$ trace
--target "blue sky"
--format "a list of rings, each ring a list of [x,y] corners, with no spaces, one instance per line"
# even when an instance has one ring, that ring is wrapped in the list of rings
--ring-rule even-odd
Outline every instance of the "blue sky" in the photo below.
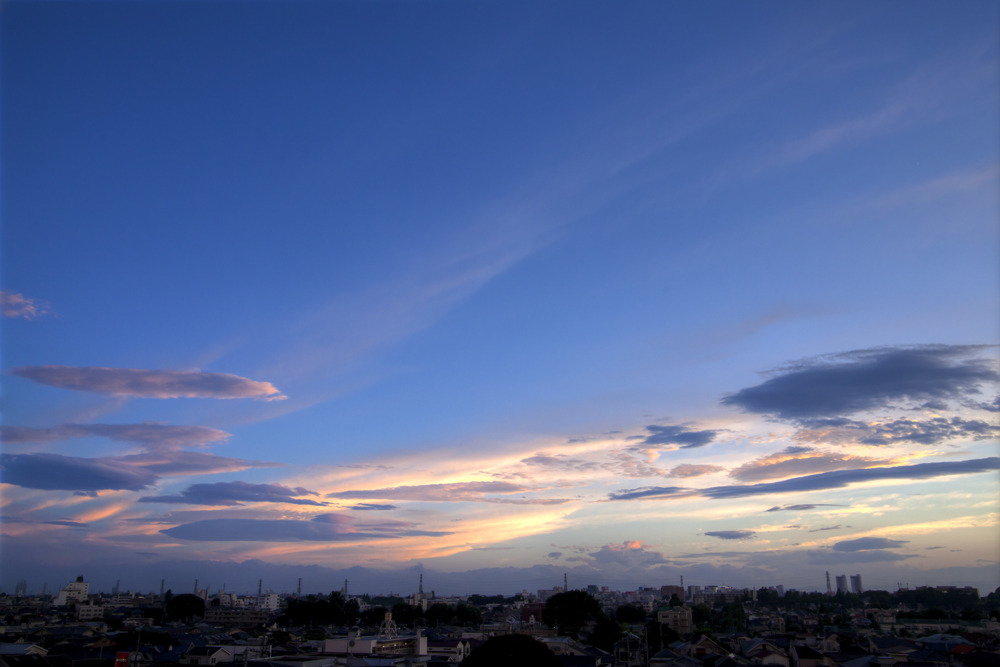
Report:
[[[98,584],[134,567],[135,589],[168,570],[186,578],[225,564],[255,583],[262,562],[289,581],[309,565],[318,588],[338,587],[341,570],[360,566],[386,575],[424,569],[446,587],[511,590],[570,571],[583,582],[626,586],[686,583],[823,587],[825,569],[860,571],[869,585],[964,583],[991,590],[1000,584],[997,417],[1000,269],[997,7],[992,3],[844,3],[829,6],[764,3],[256,2],[14,2],[3,6],[2,60],[3,524],[1,586],[55,584],[83,569]]]

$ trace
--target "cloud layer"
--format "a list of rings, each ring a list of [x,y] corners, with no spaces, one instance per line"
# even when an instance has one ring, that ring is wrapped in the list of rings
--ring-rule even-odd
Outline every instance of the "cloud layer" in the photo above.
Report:
[[[43,301],[27,297],[19,293],[0,290],[0,314],[4,317],[31,320],[41,316],[50,314],[49,305]]]

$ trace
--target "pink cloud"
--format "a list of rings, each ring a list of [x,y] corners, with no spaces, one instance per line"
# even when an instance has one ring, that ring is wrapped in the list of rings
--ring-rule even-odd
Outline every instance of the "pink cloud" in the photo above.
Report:
[[[49,366],[17,367],[11,371],[14,375],[43,384],[62,388],[121,396],[131,396],[149,398],[254,398],[264,400],[279,400],[287,398],[269,382],[257,381],[226,373],[213,373],[197,371],[179,371],[93,367]]]
[[[50,314],[49,305],[44,301],[30,298],[18,293],[0,290],[0,313],[3,317],[14,318],[18,318],[30,320],[42,316]]]

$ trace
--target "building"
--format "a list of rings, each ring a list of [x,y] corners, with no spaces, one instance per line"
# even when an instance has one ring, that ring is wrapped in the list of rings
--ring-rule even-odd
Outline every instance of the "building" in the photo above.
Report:
[[[682,636],[690,634],[694,631],[693,616],[692,609],[687,607],[665,607],[658,610],[657,615],[657,619],[659,623],[667,626]]]
[[[82,576],[78,576],[75,582],[71,582],[66,585],[55,598],[54,604],[58,606],[65,606],[71,603],[84,602],[87,600],[89,589],[89,583],[84,582]]]
[[[856,594],[859,594],[863,592],[862,577],[860,574],[856,574],[850,577],[852,591]]]
[[[836,589],[837,593],[849,593],[848,580],[846,575],[836,575]]]

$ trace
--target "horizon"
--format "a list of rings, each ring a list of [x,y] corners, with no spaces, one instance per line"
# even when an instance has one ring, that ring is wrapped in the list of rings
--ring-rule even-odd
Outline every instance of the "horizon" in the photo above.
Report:
[[[897,583],[1000,588],[1000,4],[887,2],[826,5],[550,2],[11,2],[5,3],[0,28],[0,229],[3,411],[0,444],[0,591],[72,573],[137,589],[164,577],[215,582],[352,571],[389,583],[426,569],[456,588],[591,575],[617,587],[672,584],[822,586],[821,573],[860,574],[872,589],[895,590]]]

